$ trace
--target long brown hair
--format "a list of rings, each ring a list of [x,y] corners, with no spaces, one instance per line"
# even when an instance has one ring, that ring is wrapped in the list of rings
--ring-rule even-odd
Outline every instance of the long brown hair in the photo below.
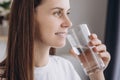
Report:
[[[13,2],[11,8],[10,18],[9,27],[8,41],[7,48],[7,57],[5,61],[3,62],[5,63],[6,71],[5,76],[7,80],[33,80],[34,78],[33,74],[34,70],[34,62],[33,64],[34,56],[34,29],[34,12],[36,7],[41,4],[42,0],[13,0]],[[51,47],[50,54],[54,54],[55,49]]]

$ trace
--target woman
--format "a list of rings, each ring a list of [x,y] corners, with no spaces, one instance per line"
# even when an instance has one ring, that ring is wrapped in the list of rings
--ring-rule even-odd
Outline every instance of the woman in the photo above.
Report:
[[[66,41],[66,36],[68,29],[72,24],[68,17],[69,12],[70,14],[70,9],[69,0],[14,0],[12,4],[10,18],[8,42],[7,50],[8,52],[6,60],[2,63],[1,64],[1,69],[3,66],[4,70],[3,75],[0,76],[7,78],[5,79],[8,80],[80,80],[80,78],[78,75],[70,62],[62,58],[53,55],[55,52],[55,48],[62,47],[65,45]],[[105,46],[104,46],[94,33],[90,37],[91,40],[90,43],[91,46],[97,46],[93,49],[98,52],[99,52],[99,54],[107,66],[109,62],[110,58],[110,56],[106,50]],[[89,76],[91,80],[103,80],[104,76],[103,71],[99,71],[99,72]],[[76,56],[72,50],[70,52]]]

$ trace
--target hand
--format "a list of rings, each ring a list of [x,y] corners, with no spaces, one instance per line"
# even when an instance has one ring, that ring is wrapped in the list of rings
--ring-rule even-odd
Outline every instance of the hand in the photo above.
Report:
[[[99,40],[96,34],[92,34],[89,36],[90,40],[90,41],[88,45],[90,46],[94,46],[93,51],[97,53],[98,53],[99,57],[100,56],[104,63],[106,67],[107,67],[109,63],[111,58],[109,53],[106,49],[106,46],[103,44],[102,44],[101,40]],[[76,55],[74,51],[71,49],[70,52],[72,55],[78,58],[80,58],[80,56]]]
[[[88,45],[90,46],[94,46],[93,51],[98,54],[103,61],[106,67],[107,67],[109,63],[111,58],[109,53],[106,49],[106,46],[103,44],[102,44],[101,40],[99,40],[96,34],[92,34],[89,36],[90,40],[90,41]],[[90,79],[91,80],[105,80],[104,76],[103,71],[101,71],[97,72],[93,73],[95,74],[89,75]],[[72,48],[70,51],[70,52],[73,56],[79,59],[81,59],[79,58],[81,57],[76,54],[75,53]]]
[[[98,53],[99,57],[100,56],[104,63],[106,67],[107,67],[110,61],[111,57],[108,51],[107,50],[105,45],[103,44],[102,44],[101,40],[99,40],[96,34],[92,34],[90,35],[90,39],[91,41],[89,43],[90,46],[95,46],[93,49],[94,52]]]

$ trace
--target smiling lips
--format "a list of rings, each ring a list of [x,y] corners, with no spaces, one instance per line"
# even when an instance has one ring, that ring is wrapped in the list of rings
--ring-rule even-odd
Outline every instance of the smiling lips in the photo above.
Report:
[[[66,38],[67,33],[65,32],[58,32],[56,33],[55,34],[55,35],[65,38]]]

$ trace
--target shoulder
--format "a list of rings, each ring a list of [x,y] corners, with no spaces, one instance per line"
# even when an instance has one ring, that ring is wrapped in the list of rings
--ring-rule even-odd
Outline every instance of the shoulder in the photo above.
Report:
[[[68,80],[82,80],[80,78],[74,67],[73,66],[72,63],[70,61],[62,57],[59,56],[51,56],[51,60],[53,65],[54,65],[54,69],[55,69],[55,67],[57,67],[57,69],[61,70],[59,72],[63,71],[67,77],[68,76]],[[53,64],[54,63],[54,64]]]
[[[69,70],[73,70],[73,68],[74,68],[71,62],[65,58],[58,56],[51,56],[50,59],[51,62],[54,66],[63,68],[63,69],[68,70],[71,69]]]

